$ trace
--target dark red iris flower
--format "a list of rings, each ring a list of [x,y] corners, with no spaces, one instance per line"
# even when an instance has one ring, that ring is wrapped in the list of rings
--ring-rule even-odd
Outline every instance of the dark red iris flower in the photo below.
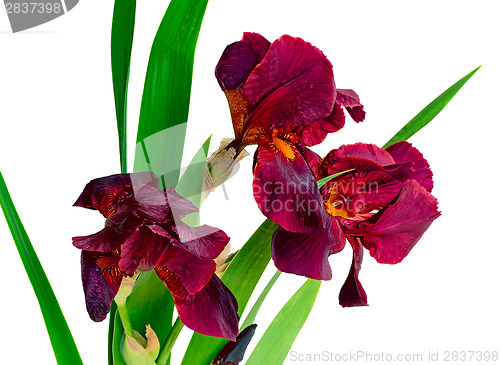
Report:
[[[92,235],[73,238],[73,246],[83,250],[81,259],[83,284],[87,309],[93,321],[102,321],[110,310],[110,306],[120,286],[123,276],[133,276],[136,271],[154,270],[171,292],[180,318],[185,325],[198,333],[235,340],[238,332],[237,302],[233,295],[215,274],[216,266],[214,259],[220,254],[229,241],[229,237],[221,230],[208,226],[192,227],[182,222],[184,216],[198,210],[193,204],[176,193],[172,187],[162,191],[158,190],[158,179],[152,172],[121,174],[95,179],[89,182],[74,205],[99,211],[106,219],[104,229]]]
[[[405,258],[430,225],[440,214],[437,208],[438,202],[430,193],[433,186],[432,173],[427,162],[419,151],[408,142],[399,142],[390,146],[385,150],[374,145],[361,143],[346,145],[332,151],[323,159],[309,150],[308,161],[318,180],[343,171],[354,170],[329,181],[321,189],[322,198],[324,203],[321,209],[326,225],[320,226],[314,231],[291,232],[280,227],[273,236],[272,247],[272,256],[276,266],[279,270],[321,280],[329,280],[333,276],[328,260],[328,256],[343,250],[347,238],[353,249],[353,257],[351,269],[339,295],[340,305],[345,306],[356,306],[367,305],[367,296],[358,278],[363,256],[363,246],[378,263],[397,264]]]
[[[322,200],[313,175],[310,171],[304,146],[311,146],[322,142],[328,134],[343,127],[345,120],[343,106],[356,122],[363,121],[365,114],[355,91],[336,89],[331,63],[319,49],[301,39],[285,35],[271,43],[257,33],[244,33],[243,39],[226,47],[215,69],[216,77],[228,100],[236,139],[229,145],[238,151],[246,145],[258,144],[254,159],[254,196],[263,214],[289,231],[300,232],[306,227],[312,230],[325,223],[316,210],[307,209],[313,205],[322,205]],[[284,204],[293,205],[294,214],[283,214]],[[301,193],[291,192],[290,185]]]

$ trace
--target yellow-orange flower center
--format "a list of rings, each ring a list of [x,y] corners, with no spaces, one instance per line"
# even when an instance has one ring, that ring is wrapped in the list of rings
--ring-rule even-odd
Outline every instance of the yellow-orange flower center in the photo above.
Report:
[[[271,142],[271,147],[282,154],[285,158],[291,161],[295,160],[295,153],[293,149],[293,145],[289,142],[276,137],[274,137],[272,143]]]

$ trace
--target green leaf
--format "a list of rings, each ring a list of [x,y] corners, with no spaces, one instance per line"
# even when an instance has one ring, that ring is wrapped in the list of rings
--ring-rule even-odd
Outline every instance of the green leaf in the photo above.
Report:
[[[115,310],[114,318],[113,321],[110,316],[110,321],[112,320],[113,328],[113,333],[120,334],[120,335],[113,336],[112,347],[112,358],[113,362],[110,364],[119,365],[126,365],[123,360],[121,356],[120,350],[120,346],[121,338],[124,332],[124,330],[118,311]]]
[[[233,259],[221,279],[232,292],[238,301],[239,309],[238,313],[241,316],[260,278],[271,258],[271,252],[270,247],[272,236],[278,227],[276,223],[266,219],[263,224],[259,227]],[[208,365],[219,352],[227,341],[227,340],[194,333],[183,358],[182,365]]]
[[[321,285],[321,281],[308,279],[304,285],[299,289],[283,307],[274,319],[256,346],[245,365],[252,365],[271,364],[276,365],[283,364],[289,351],[306,320],[314,304],[318,292]]]
[[[347,170],[334,174],[330,175],[317,181],[318,187],[319,188],[320,188],[326,184],[329,181],[334,178],[346,173],[353,171],[355,169],[349,169],[351,170]]]
[[[2,175],[0,172],[0,203],[21,259],[38,301],[45,323],[58,365],[74,365],[83,364],[66,321],[56,298],[39,260],[19,217]],[[4,328],[4,332],[9,330]]]
[[[260,295],[248,314],[244,322],[241,326],[241,328],[245,328],[250,325],[255,323],[255,319],[265,299],[279,277],[281,273],[280,271],[276,271],[276,272],[273,276]]]
[[[211,137],[209,137],[200,148],[195,155],[180,180],[175,189],[180,195],[189,200],[197,207],[200,208],[201,202],[201,197],[203,188],[203,184],[206,167],[208,153]],[[199,226],[199,211],[188,215],[184,218],[184,222],[192,226]]]
[[[121,173],[127,173],[127,135],[126,131],[127,91],[129,76],[131,52],[132,48],[135,20],[136,0],[115,0],[111,34],[111,60],[113,84],[119,143]]]
[[[142,99],[137,138],[136,154],[134,164],[134,171],[143,171],[149,169],[161,176],[164,187],[176,185],[178,181],[187,123],[194,61],[195,47],[208,0],[172,0],[161,23],[153,43],[150,55]]]
[[[450,87],[430,103],[411,120],[398,132],[382,147],[385,148],[399,141],[404,141],[408,139],[425,126],[435,117],[441,112],[441,111],[451,100],[462,87],[474,74],[481,66],[473,70]]]
[[[117,312],[117,307],[115,302],[113,301],[111,304],[110,313],[109,311],[108,333],[108,364],[110,365],[119,364],[113,361],[114,353],[114,346],[115,346],[113,342],[115,340],[114,335],[115,327],[115,323]],[[121,330],[123,333],[123,328]],[[120,322],[119,318],[118,321]],[[119,349],[119,347],[116,348]]]

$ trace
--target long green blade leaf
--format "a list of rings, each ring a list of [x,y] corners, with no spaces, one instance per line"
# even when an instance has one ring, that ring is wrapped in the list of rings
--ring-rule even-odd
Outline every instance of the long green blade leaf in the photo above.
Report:
[[[0,203],[18,251],[38,301],[55,355],[58,364],[63,365],[74,365],[83,364],[72,336],[60,307],[40,262],[19,217],[2,175],[0,172]]]
[[[276,271],[276,272],[273,276],[260,295],[248,314],[245,320],[241,326],[243,329],[252,324],[255,323],[255,319],[264,301],[272,288],[279,277],[281,273],[280,271]]]
[[[386,143],[383,148],[385,148],[399,141],[404,141],[408,139],[425,126],[436,116],[441,112],[441,111],[451,100],[462,87],[474,74],[481,66],[473,70],[450,87],[430,103],[411,120]]]
[[[189,106],[194,60],[195,47],[208,0],[172,0],[161,23],[152,46],[143,93],[137,138],[136,157],[134,163],[134,171],[141,171],[149,169],[163,176],[163,182],[165,186],[175,186],[178,181],[184,143]]]
[[[260,278],[271,258],[271,252],[270,247],[272,236],[279,226],[275,223],[267,219],[256,231],[242,248],[235,256],[222,277],[222,280],[236,297],[239,307],[239,315],[241,316]],[[182,362],[182,365],[208,365],[219,352],[227,341],[220,338],[211,337],[195,333],[192,337]]]
[[[127,172],[127,142],[126,123],[127,101],[127,91],[129,76],[131,52],[132,48],[134,30],[136,6],[136,0],[115,0],[111,34],[111,60],[113,84],[119,143],[120,163],[122,173]]]
[[[304,285],[296,292],[280,311],[266,331],[260,340],[245,365],[252,365],[271,364],[276,365],[283,364],[289,351],[308,316],[313,306],[322,281],[308,279]]]

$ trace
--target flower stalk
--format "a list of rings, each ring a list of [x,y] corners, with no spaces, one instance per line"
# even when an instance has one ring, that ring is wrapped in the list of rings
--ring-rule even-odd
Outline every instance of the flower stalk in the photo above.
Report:
[[[157,361],[157,365],[165,365],[169,357],[174,344],[184,326],[182,322],[179,317],[178,317],[172,327],[162,347],[159,355]]]

